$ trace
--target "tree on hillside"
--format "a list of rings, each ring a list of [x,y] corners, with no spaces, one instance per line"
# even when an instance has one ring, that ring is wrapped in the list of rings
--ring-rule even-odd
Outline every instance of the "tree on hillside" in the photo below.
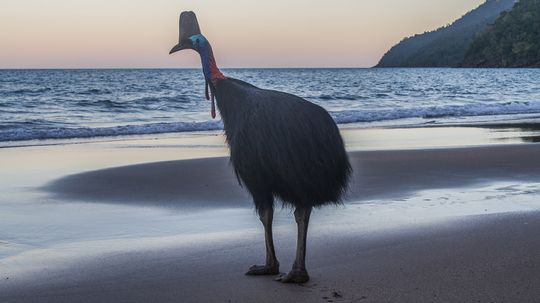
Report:
[[[463,66],[470,67],[540,67],[540,0],[520,0],[511,11],[504,13],[491,25],[487,29],[477,36],[466,53]]]
[[[389,50],[378,63],[377,67],[456,67],[462,64],[466,52],[476,35],[487,27],[489,24],[494,22],[501,12],[511,9],[516,0],[487,0],[487,1],[451,24],[432,31],[406,38]]]

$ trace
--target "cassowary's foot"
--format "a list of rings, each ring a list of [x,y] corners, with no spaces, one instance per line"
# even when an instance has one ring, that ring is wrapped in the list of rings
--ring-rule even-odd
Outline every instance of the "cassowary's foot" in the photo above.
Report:
[[[275,264],[277,265],[254,265],[249,268],[248,272],[246,272],[246,275],[275,275],[279,274],[279,264]]]
[[[281,275],[274,280],[284,283],[294,283],[301,284],[309,281],[309,276],[306,270],[297,269],[293,269],[291,272],[284,274]]]

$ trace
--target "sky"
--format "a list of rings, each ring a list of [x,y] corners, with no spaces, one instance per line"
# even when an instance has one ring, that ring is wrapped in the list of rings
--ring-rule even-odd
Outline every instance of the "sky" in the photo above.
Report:
[[[385,52],[404,37],[434,29],[449,23],[481,4],[484,0],[276,0],[269,1],[249,0],[0,0],[0,68],[169,68],[200,67],[200,60],[194,51],[183,51],[170,56],[168,52],[178,39],[178,19],[180,11],[192,9],[196,13],[203,33],[211,43],[219,66],[224,67],[369,67],[375,65]]]

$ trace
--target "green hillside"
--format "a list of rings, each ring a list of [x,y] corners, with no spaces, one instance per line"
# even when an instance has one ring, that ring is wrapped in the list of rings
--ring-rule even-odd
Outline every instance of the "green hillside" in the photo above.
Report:
[[[466,53],[475,37],[484,30],[499,17],[501,13],[511,9],[516,0],[488,0],[475,9],[471,11],[450,25],[433,31],[406,38],[393,47],[385,54],[376,67],[457,67],[462,64]]]
[[[540,67],[540,0],[520,0],[511,11],[505,13],[474,40],[466,54],[463,65],[467,67]]]

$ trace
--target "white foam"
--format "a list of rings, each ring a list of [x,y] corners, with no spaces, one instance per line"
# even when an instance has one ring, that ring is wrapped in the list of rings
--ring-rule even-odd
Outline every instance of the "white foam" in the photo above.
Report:
[[[371,110],[335,111],[330,113],[337,123],[342,124],[364,122],[368,122],[387,121],[410,118],[436,119],[440,118],[457,117],[475,117],[484,116],[505,115],[512,116],[522,114],[529,114],[540,113],[540,103],[518,102],[507,102],[503,103],[475,103],[464,105],[455,105],[437,106],[421,107]]]

